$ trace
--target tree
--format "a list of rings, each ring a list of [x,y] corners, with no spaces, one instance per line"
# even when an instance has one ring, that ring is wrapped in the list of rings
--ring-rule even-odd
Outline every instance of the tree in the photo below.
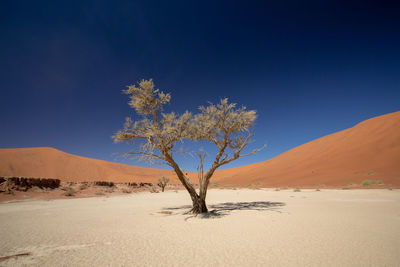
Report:
[[[170,102],[171,96],[155,88],[152,78],[148,80],[142,80],[137,85],[131,85],[122,92],[130,96],[129,104],[143,119],[133,122],[131,118],[126,118],[124,128],[116,133],[113,137],[115,142],[125,141],[138,143],[140,148],[126,155],[135,155],[147,161],[160,160],[171,167],[175,172],[178,178],[190,195],[193,205],[191,211],[195,214],[208,212],[205,200],[210,180],[217,168],[241,157],[251,155],[261,150],[263,147],[246,154],[242,154],[243,149],[252,142],[254,122],[256,118],[256,111],[252,110],[248,111],[245,107],[237,108],[235,103],[229,103],[227,98],[223,99],[216,105],[209,103],[208,107],[200,106],[198,114],[193,115],[189,111],[185,111],[182,115],[178,115],[173,112],[169,113],[162,113],[163,106]],[[207,172],[203,173],[204,154],[199,154],[201,165],[201,173],[199,173],[199,193],[190,180],[185,174],[174,159],[174,153],[178,152],[175,148],[176,143],[185,139],[194,141],[207,140],[216,145],[218,151],[212,164]]]
[[[166,186],[169,181],[169,178],[162,176],[162,178],[158,178],[158,184],[156,184],[160,187],[161,187],[163,193],[164,191]]]

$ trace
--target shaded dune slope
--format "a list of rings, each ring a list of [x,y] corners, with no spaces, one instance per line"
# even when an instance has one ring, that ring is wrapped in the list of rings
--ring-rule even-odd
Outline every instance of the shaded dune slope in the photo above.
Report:
[[[251,183],[258,183],[271,186],[314,186],[320,184],[331,186],[342,186],[351,183],[359,183],[365,179],[382,180],[385,184],[400,185],[400,111],[369,119],[362,122],[353,127],[315,140],[288,151],[272,159],[254,164],[235,168],[217,171],[212,180],[221,184],[244,185]],[[170,183],[180,183],[172,171],[152,168],[146,168],[82,157],[66,153],[53,148],[40,147],[34,148],[0,149],[0,176],[11,176],[57,178],[63,181],[99,181],[97,180],[120,182],[156,182],[158,177],[166,176],[171,179]],[[190,178],[197,177],[195,173],[189,173]]]

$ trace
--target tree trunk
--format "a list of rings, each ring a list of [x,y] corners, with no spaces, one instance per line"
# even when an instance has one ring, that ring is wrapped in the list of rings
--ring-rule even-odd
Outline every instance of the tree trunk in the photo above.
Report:
[[[195,189],[189,181],[187,181],[185,176],[178,166],[169,155],[166,155],[167,158],[169,162],[173,168],[178,177],[178,178],[184,186],[190,195],[191,199],[192,199],[193,207],[191,210],[192,213],[197,214],[203,213],[207,213],[208,211],[207,207],[205,203],[205,195],[199,196],[196,191]]]
[[[205,199],[199,196],[195,197],[197,198],[192,198],[193,202],[193,208],[191,210],[192,213],[197,215],[198,214],[203,213],[207,213],[208,211],[205,201]]]
[[[193,207],[190,211],[194,214],[207,213],[208,211],[205,200],[206,199],[207,189],[209,181],[215,170],[217,166],[213,166],[206,174],[205,181],[201,184],[199,195],[189,180],[187,180],[185,176],[179,167],[172,158],[169,154],[164,154],[167,160],[173,168],[179,179],[189,193],[192,200]]]

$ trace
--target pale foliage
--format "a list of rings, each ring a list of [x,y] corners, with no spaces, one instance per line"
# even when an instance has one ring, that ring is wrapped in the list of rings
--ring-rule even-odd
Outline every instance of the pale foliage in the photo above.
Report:
[[[219,104],[215,105],[211,103],[206,107],[202,106],[199,108],[200,113],[195,115],[191,123],[191,139],[196,140],[202,140],[204,139],[212,142],[218,147],[219,152],[214,163],[218,167],[244,155],[239,155],[245,146],[251,142],[250,138],[253,136],[253,127],[256,117],[256,111],[253,110],[247,111],[246,107],[236,108],[236,103],[228,103],[228,99],[226,98],[221,100]],[[229,148],[232,154],[226,153]],[[251,152],[252,154],[258,151],[258,150]]]
[[[128,89],[123,91],[126,94],[131,95],[129,105],[136,110],[139,114],[147,115],[148,114],[153,114],[153,112],[158,110],[158,108],[165,104],[169,102],[171,97],[170,94],[166,94],[158,90],[160,89],[154,89],[154,83],[151,78],[150,80],[143,80],[139,83],[139,87],[132,85],[128,86]]]
[[[172,152],[174,143],[188,137],[187,132],[188,126],[192,116],[190,112],[186,112],[180,116],[176,115],[174,112],[168,113],[162,113],[162,106],[170,101],[170,94],[166,94],[154,88],[154,84],[151,79],[147,81],[143,80],[139,83],[139,88],[134,85],[128,86],[128,89],[123,91],[126,94],[130,95],[129,105],[139,114],[143,115],[143,119],[133,122],[131,118],[127,117],[123,129],[117,132],[113,137],[115,142],[126,141],[140,141],[140,151],[128,154],[141,155],[140,158],[149,161],[153,160],[154,158],[158,159],[165,160],[165,153]],[[159,117],[161,112],[161,118]]]

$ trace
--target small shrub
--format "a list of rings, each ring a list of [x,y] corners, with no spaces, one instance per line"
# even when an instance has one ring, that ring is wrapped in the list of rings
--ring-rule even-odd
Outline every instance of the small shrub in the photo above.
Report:
[[[316,190],[317,191],[321,191],[318,187]]]
[[[211,183],[211,186],[214,187],[218,187],[219,185],[219,183],[218,182],[215,182]]]
[[[296,188],[295,187],[294,192],[300,192],[302,191],[298,188]]]
[[[75,191],[73,188],[69,187],[65,190],[67,191],[63,194],[66,196],[74,196],[76,192]]]
[[[104,192],[100,191],[95,192],[96,195],[105,195]]]
[[[88,188],[89,187],[85,184],[81,184],[83,185],[80,185],[79,190],[84,190]]]
[[[276,188],[275,191],[280,191],[280,188]]]
[[[97,181],[96,180],[95,185],[100,186],[113,187],[115,184],[113,182],[103,181]]]
[[[155,187],[151,187],[150,190],[151,193],[159,193],[159,192]]]
[[[123,193],[127,193],[128,194],[132,193],[132,191],[128,189],[124,188],[122,190]]]

